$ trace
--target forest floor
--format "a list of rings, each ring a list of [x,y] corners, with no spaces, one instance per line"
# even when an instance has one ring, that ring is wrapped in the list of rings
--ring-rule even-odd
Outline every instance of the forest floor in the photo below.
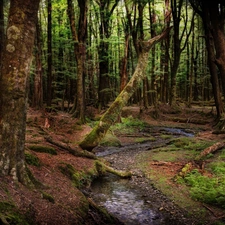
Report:
[[[0,224],[61,224],[65,225],[74,224],[94,225],[101,224],[120,224],[116,222],[109,223],[107,215],[100,217],[94,203],[81,191],[91,185],[91,181],[99,174],[96,168],[95,160],[89,158],[73,156],[69,151],[49,142],[47,137],[74,150],[81,151],[78,144],[86,134],[90,132],[91,128],[88,124],[84,125],[80,125],[78,119],[72,118],[70,114],[61,111],[49,113],[34,110],[30,108],[28,111],[27,121],[26,142],[26,159],[28,167],[34,178],[35,187],[29,188],[15,182],[9,177],[1,178],[0,193]],[[215,116],[211,108],[204,107],[180,108],[181,110],[172,110],[168,105],[162,105],[157,113],[152,109],[146,110],[138,114],[139,107],[134,113],[142,120],[153,126],[181,127],[196,131],[195,136],[196,140],[211,141],[215,142],[224,141],[225,134],[221,134],[217,135],[212,133]],[[195,219],[186,221],[193,221],[189,224],[205,224],[203,223],[194,223],[204,208],[204,217],[208,219],[206,224],[212,224],[225,216],[225,211],[220,208],[196,202],[191,202],[187,207],[179,201],[183,196],[176,202],[177,196],[173,198],[172,192],[185,192],[178,183],[171,181],[188,161],[179,157],[179,162],[175,160],[169,162],[164,158],[153,161],[149,160],[146,168],[146,161],[143,172],[152,171],[152,176],[149,176],[155,186],[177,205],[177,213],[170,212],[179,216],[179,209],[183,207],[182,215],[180,215],[183,219],[184,213],[194,216],[196,203],[198,207]],[[134,142],[134,137],[127,136],[119,136],[121,143],[125,144]],[[164,175],[164,182],[157,182],[161,178],[154,176],[155,173]],[[98,113],[93,109],[89,109],[89,116],[93,116]],[[161,204],[161,210],[167,209],[165,205]],[[141,168],[143,162],[139,162],[139,168]],[[129,112],[132,114],[134,108]],[[168,188],[174,191],[168,191]]]

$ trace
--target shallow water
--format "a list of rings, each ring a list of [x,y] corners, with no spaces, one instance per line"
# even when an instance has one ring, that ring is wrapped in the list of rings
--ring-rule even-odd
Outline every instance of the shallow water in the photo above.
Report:
[[[148,189],[144,190],[139,188],[139,184],[142,180],[135,181],[138,185],[134,188],[132,188],[132,180],[126,179],[121,179],[111,174],[100,178],[93,182],[91,189],[93,200],[99,205],[103,206],[110,213],[126,225],[150,225],[183,224],[175,220],[167,213],[163,210],[159,210],[167,200],[157,198],[164,198],[160,195],[157,195],[154,189],[147,184]],[[172,136],[173,138],[186,136],[191,137],[195,135],[193,133],[184,129],[177,128],[157,127],[148,127],[145,129],[140,131],[139,134],[150,134],[156,138],[156,142],[148,141],[140,143],[134,143],[118,147],[100,147],[95,149],[96,155],[100,157],[106,157],[106,159],[110,159],[116,167],[118,162],[123,166],[123,170],[129,168],[131,164],[135,162],[135,157],[139,152],[151,150],[151,149],[162,146],[171,141],[160,136],[163,134],[167,134]]]
[[[129,184],[129,180],[125,179],[119,179],[113,175],[109,175],[98,179],[92,184],[92,193],[94,201],[98,204],[105,207],[108,212],[117,218],[122,222],[127,225],[148,225],[153,224],[151,225],[166,224],[164,222],[165,218],[160,212],[153,208],[150,201],[147,201],[143,195],[137,190],[132,188]]]

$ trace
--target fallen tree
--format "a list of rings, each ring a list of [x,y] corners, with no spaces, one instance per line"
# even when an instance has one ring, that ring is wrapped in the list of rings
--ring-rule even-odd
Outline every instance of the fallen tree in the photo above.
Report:
[[[123,107],[127,104],[128,101],[135,91],[140,83],[143,79],[145,75],[145,71],[148,64],[148,58],[150,49],[158,42],[165,38],[171,28],[167,28],[162,34],[158,35],[147,41],[140,42],[139,44],[140,48],[140,52],[138,56],[138,62],[134,73],[132,77],[128,83],[121,92],[109,108],[104,114],[101,118],[99,122],[85,138],[80,142],[79,146],[83,149],[90,151],[99,144],[102,139],[106,134],[111,125],[113,125],[117,120],[121,112]]]
[[[204,158],[208,155],[217,151],[218,150],[223,149],[221,148],[225,147],[225,142],[218,142],[206,148],[191,162],[186,163],[182,169],[180,171],[175,177],[176,180],[179,177],[185,177],[187,173],[191,172],[191,170],[197,166],[201,168],[202,169],[204,169]]]

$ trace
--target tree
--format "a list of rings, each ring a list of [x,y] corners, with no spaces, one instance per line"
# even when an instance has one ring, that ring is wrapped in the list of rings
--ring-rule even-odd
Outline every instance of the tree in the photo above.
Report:
[[[52,65],[52,0],[47,0],[47,11],[48,15],[47,36],[48,37],[47,40],[48,45],[47,46],[47,63],[48,67],[47,72],[47,106],[50,107],[52,102],[53,94],[52,81],[53,83]]]
[[[108,130],[113,123],[115,123],[119,116],[123,107],[125,106],[130,98],[134,93],[143,79],[145,75],[145,71],[148,63],[149,51],[156,43],[160,41],[168,34],[168,29],[162,33],[163,34],[158,35],[151,39],[147,41],[141,41],[139,44],[139,51],[138,62],[134,73],[132,77],[121,93],[120,93],[112,104],[102,117],[99,122],[86,137],[82,140],[80,144],[79,144],[81,148],[92,151],[91,150],[97,146]]]
[[[195,11],[200,15],[202,19],[205,32],[205,38],[206,46],[208,54],[208,64],[210,72],[211,77],[211,81],[213,89],[213,93],[217,111],[217,115],[218,121],[222,121],[221,119],[224,113],[224,105],[221,98],[222,94],[220,88],[219,81],[221,78],[223,90],[224,94],[225,88],[225,66],[224,61],[225,57],[224,34],[225,36],[224,29],[224,4],[221,0],[211,2],[205,1],[200,1],[190,0],[192,6]],[[217,67],[220,72],[220,77],[218,77],[218,72]]]
[[[1,88],[0,103],[0,171],[1,175],[11,175],[14,179],[26,184],[29,182],[26,174],[24,158],[25,131],[26,127],[26,106],[28,90],[27,88],[34,43],[35,31],[37,20],[37,15],[39,4],[39,0],[14,0],[11,1],[7,28],[5,46],[3,53],[3,59],[1,71],[1,78],[0,82]]]
[[[184,49],[185,49],[189,36],[190,36],[194,20],[194,13],[192,18],[191,27],[188,34],[187,35],[184,43],[182,47],[181,45],[187,28],[188,19],[187,6],[186,4],[186,19],[184,23],[184,27],[181,33],[180,30],[181,14],[182,12],[183,0],[172,0],[171,2],[172,14],[174,30],[173,39],[173,59],[171,67],[171,82],[170,99],[169,103],[173,106],[175,105],[176,97],[176,78],[179,66],[181,54]]]
[[[86,122],[85,121],[85,116],[84,89],[84,82],[85,64],[86,50],[87,26],[87,14],[88,0],[78,0],[78,3],[80,11],[78,29],[78,31],[76,31],[75,17],[74,13],[74,9],[73,5],[72,0],[67,0],[68,6],[68,16],[70,21],[70,25],[74,43],[74,52],[76,56],[77,68],[77,89],[76,94],[73,111],[75,117],[79,118],[82,123]]]
[[[99,86],[98,93],[99,109],[103,108],[109,103],[110,99],[110,86],[109,65],[109,43],[108,41],[111,35],[112,23],[112,17],[114,10],[118,4],[119,0],[110,1],[106,0],[101,0],[99,1],[95,1],[99,3],[100,16],[100,20],[99,33],[100,37],[99,52],[98,50],[99,56]]]
[[[0,3],[0,62],[2,62],[2,53],[3,49],[4,37],[4,1],[2,0]]]

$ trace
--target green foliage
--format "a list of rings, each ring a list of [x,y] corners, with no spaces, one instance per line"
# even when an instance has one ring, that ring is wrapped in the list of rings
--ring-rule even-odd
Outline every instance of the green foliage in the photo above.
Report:
[[[148,125],[144,122],[138,119],[134,118],[131,115],[130,117],[124,118],[122,118],[122,122],[120,123],[116,123],[115,125],[111,126],[110,130],[113,130],[111,131],[119,133],[121,134],[125,134],[129,133],[129,134],[133,133],[137,130],[140,130],[147,126]]]
[[[57,153],[55,149],[51,147],[47,146],[35,145],[31,146],[29,146],[29,149],[34,151],[37,152],[47,153],[53,155],[57,155]]]
[[[206,148],[212,145],[215,142],[209,142],[198,140],[196,140],[190,137],[180,137],[182,138],[175,139],[171,142],[175,147],[180,148],[187,150],[191,150],[199,152],[200,151],[201,151]]]
[[[187,174],[184,180],[189,187],[190,185],[190,193],[193,199],[210,204],[212,204],[225,208],[225,174],[221,174],[221,171],[225,170],[224,169],[224,165],[222,165],[222,170],[221,170],[219,165],[220,176],[219,177],[215,175],[212,177],[204,176],[197,171],[199,170],[194,170]]]
[[[38,157],[33,155],[29,153],[26,153],[25,151],[25,160],[28,165],[33,165],[39,167],[40,165],[40,161]]]

